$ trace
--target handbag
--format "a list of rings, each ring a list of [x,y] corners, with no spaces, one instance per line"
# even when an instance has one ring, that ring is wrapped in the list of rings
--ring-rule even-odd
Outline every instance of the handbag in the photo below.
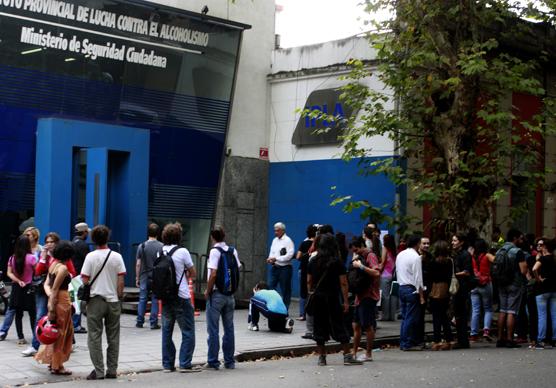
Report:
[[[306,301],[305,310],[309,315],[313,315],[314,311],[314,296],[316,291],[326,276],[328,272],[328,267],[327,269],[319,280],[313,291],[309,292],[308,291],[308,296]]]
[[[432,284],[431,291],[428,296],[433,299],[444,299],[449,297],[449,287],[448,283],[444,282],[436,282]]]
[[[455,275],[455,265],[453,259],[452,260],[452,268],[453,266],[452,276],[449,288],[449,293],[452,295],[458,294],[457,293],[459,289],[459,282]]]
[[[86,302],[90,301],[90,292],[92,284],[93,284],[100,274],[104,268],[110,255],[112,251],[111,249],[108,253],[100,270],[92,280],[92,281],[86,284],[81,285],[81,286],[78,290],[77,295],[79,300]]]

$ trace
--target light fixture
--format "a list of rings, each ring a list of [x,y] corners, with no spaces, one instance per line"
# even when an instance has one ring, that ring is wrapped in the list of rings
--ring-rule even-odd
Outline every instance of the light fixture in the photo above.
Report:
[[[68,62],[74,61],[77,59],[73,58],[67,58],[63,61]]]
[[[32,49],[24,51],[21,52],[21,55],[25,55],[35,53],[43,50],[43,48],[34,48],[36,49]]]

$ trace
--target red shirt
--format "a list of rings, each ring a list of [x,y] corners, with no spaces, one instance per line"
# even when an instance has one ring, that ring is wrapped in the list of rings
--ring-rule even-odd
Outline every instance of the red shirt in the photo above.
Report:
[[[484,253],[479,255],[479,257],[474,257],[472,261],[473,268],[475,275],[479,281],[479,285],[483,286],[491,282],[491,278],[490,273],[491,264],[487,257],[486,253]]]
[[[359,305],[360,301],[365,298],[370,298],[376,301],[380,300],[380,277],[372,277],[371,284],[367,290],[361,294],[356,295],[355,304],[356,306]],[[371,251],[367,254],[365,262],[366,266],[372,269],[379,270],[379,261],[377,256]]]
[[[41,257],[35,268],[35,276],[40,276],[48,273],[48,270],[51,265],[59,261],[57,260],[47,254]],[[71,259],[68,259],[65,264],[72,278],[77,275],[75,267]]]

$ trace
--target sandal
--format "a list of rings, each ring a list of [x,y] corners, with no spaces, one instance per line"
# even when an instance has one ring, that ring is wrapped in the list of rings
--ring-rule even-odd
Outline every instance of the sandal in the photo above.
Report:
[[[62,369],[54,370],[56,369],[51,369],[51,374],[54,375],[58,375],[67,376],[72,375],[72,372],[66,369]]]

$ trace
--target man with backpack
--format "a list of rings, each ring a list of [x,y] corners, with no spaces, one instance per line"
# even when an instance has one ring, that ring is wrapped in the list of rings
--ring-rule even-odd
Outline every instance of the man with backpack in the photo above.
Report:
[[[160,230],[159,226],[155,222],[148,225],[148,240],[138,246],[136,258],[136,286],[140,288],[138,311],[136,325],[137,328],[142,328],[144,324],[144,318],[149,294],[152,290],[152,275],[154,262],[163,245],[157,238]],[[150,319],[150,326],[152,330],[160,329],[158,322],[158,300],[152,292],[151,302]]]
[[[519,309],[522,293],[524,275],[527,273],[527,265],[523,251],[518,247],[523,241],[523,234],[519,231],[515,229],[510,229],[507,234],[506,243],[496,252],[491,269],[491,276],[493,281],[498,285],[499,299],[500,299],[498,320],[497,324],[498,328],[498,340],[496,346],[501,347],[516,348],[521,346],[513,340],[516,315]]]
[[[170,223],[165,226],[162,233],[162,241],[164,245],[161,250],[159,256],[154,263],[152,285],[154,294],[162,301],[162,360],[164,372],[173,372],[175,368],[176,349],[172,339],[175,323],[177,322],[182,334],[182,338],[179,355],[179,364],[178,371],[184,373],[201,371],[197,369],[193,369],[191,363],[195,345],[194,310],[190,299],[195,296],[190,294],[188,279],[196,279],[196,271],[189,252],[186,248],[179,246],[182,238],[182,226],[178,223]]]
[[[222,227],[216,227],[209,233],[214,244],[210,251],[207,266],[207,289],[205,290],[208,352],[207,361],[203,368],[217,370],[221,367],[218,358],[220,345],[219,334],[219,321],[221,316],[224,332],[222,343],[222,348],[224,359],[224,368],[229,369],[235,369],[234,350],[235,352],[234,317],[235,300],[233,295],[238,286],[240,262],[238,258],[237,250],[225,243],[225,234]]]

